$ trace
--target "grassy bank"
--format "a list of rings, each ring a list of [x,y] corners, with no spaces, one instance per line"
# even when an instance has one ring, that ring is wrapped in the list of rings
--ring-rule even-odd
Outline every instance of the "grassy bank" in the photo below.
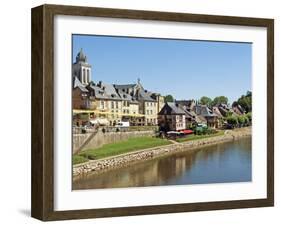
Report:
[[[181,138],[177,138],[176,141],[180,143],[183,142],[195,140],[207,138],[217,136],[223,135],[224,133],[224,131],[220,131],[214,134],[206,135],[194,135],[196,134],[189,135],[186,137]]]
[[[104,145],[100,148],[96,149],[89,149],[82,152],[73,156],[73,164],[77,164],[85,162],[89,160],[98,159],[104,158],[116,155],[127,153],[132,151],[143,150],[141,149],[151,148],[164,145],[171,144],[171,142],[165,139],[156,138],[150,137],[138,137],[136,138],[131,138],[125,141],[122,141],[114,143]]]
[[[84,163],[82,162],[87,162],[89,159],[86,158],[77,154],[75,155],[73,155],[73,159],[72,160],[74,165],[77,164]]]

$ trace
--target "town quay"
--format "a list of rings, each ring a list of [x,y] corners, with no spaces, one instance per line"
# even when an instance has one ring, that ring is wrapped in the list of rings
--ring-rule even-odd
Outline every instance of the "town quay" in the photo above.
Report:
[[[80,177],[79,176],[91,173],[101,173],[110,170],[124,167],[135,163],[160,157],[165,155],[169,155],[173,154],[177,152],[182,152],[201,148],[217,144],[219,143],[228,142],[242,138],[249,137],[251,136],[251,127],[244,128],[232,130],[226,130],[223,135],[219,135],[217,136],[204,138],[192,141],[188,141],[180,143],[174,141],[173,144],[142,150],[137,151],[110,157],[98,160],[90,160],[89,162],[78,164],[73,166],[73,172],[74,180]],[[204,149],[207,151],[209,149]]]

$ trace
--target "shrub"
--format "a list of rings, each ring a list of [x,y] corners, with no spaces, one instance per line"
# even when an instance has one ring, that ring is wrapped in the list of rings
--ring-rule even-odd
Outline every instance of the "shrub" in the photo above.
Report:
[[[238,120],[237,117],[233,116],[228,116],[226,119],[228,124],[235,126],[238,124]]]
[[[217,130],[212,128],[208,128],[207,130],[207,134],[215,134],[219,132]]]
[[[238,122],[240,125],[244,125],[245,123],[245,119],[246,117],[242,115],[237,117],[238,121]]]
[[[249,124],[249,120],[247,116],[244,116],[245,121],[245,125],[248,125]]]
[[[247,119],[248,117],[249,122],[253,121],[252,120],[252,114],[253,113],[249,112],[246,114]]]

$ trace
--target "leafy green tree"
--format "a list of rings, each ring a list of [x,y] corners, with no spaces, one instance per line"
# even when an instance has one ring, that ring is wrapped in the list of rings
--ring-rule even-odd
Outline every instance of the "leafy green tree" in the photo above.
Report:
[[[212,106],[214,106],[220,104],[228,104],[228,98],[225,96],[218,96],[217,98],[216,96],[212,102]]]
[[[228,123],[234,126],[235,126],[238,124],[238,120],[237,117],[233,116],[229,116],[226,118],[227,122]]]
[[[245,120],[245,124],[248,125],[249,123],[249,119],[245,114],[244,118]]]
[[[243,108],[244,108],[246,112],[251,112],[252,110],[252,93],[251,91],[247,91],[246,95],[242,95],[237,101],[238,104]]]
[[[252,114],[253,113],[249,112],[246,114],[247,119],[248,117],[249,122],[253,121],[252,120]]]
[[[164,101],[167,102],[173,102],[174,100],[173,96],[169,94],[170,95],[166,95],[164,98]]]
[[[233,115],[233,112],[229,111],[227,112],[226,113],[226,117],[229,117]]]
[[[246,120],[245,119],[246,117],[242,115],[241,115],[237,117],[238,121],[238,122],[240,125],[244,125]]]
[[[200,104],[210,106],[212,103],[212,99],[206,96],[202,96],[200,100]]]

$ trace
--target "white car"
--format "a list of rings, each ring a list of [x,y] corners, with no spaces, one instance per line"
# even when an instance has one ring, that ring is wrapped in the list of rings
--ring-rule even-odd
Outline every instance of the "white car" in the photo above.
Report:
[[[129,127],[130,125],[130,123],[128,122],[119,122],[114,126],[116,127],[120,127],[124,128],[125,127]]]

